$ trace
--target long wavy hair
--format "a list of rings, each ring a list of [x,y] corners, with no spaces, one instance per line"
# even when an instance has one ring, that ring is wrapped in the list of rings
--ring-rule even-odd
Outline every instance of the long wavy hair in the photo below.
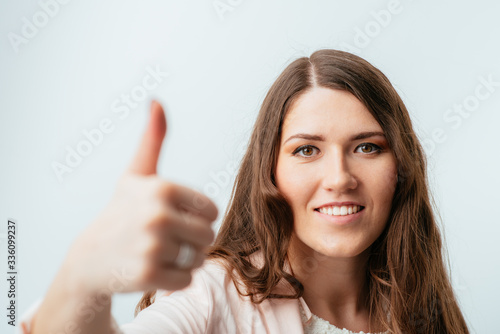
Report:
[[[431,202],[426,172],[426,159],[421,145],[415,133],[406,107],[386,76],[367,61],[350,53],[328,49],[314,52],[311,56],[296,59],[281,73],[266,95],[254,126],[248,147],[240,166],[232,191],[231,198],[215,241],[208,254],[209,258],[222,259],[240,294],[249,297],[255,304],[269,298],[300,298],[305,288],[286,268],[289,245],[293,229],[293,217],[291,207],[277,189],[274,176],[278,156],[283,121],[293,102],[310,89],[317,86],[350,92],[362,102],[381,126],[397,161],[398,179],[387,224],[381,235],[371,246],[366,273],[369,289],[368,304],[371,319],[392,333],[469,333],[466,323],[456,300],[445,265],[441,238]],[[154,301],[154,290],[145,293],[136,309],[137,313]],[[291,294],[274,294],[273,289],[283,280],[289,284]],[[258,251],[262,261],[257,265],[249,256]]]

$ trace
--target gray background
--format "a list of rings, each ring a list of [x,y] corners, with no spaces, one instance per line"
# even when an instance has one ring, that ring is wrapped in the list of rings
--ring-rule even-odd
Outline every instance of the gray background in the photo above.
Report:
[[[254,0],[130,1],[70,1],[48,9],[52,15],[43,14],[42,4],[52,1],[4,1],[0,5],[0,213],[1,269],[6,274],[6,225],[8,217],[16,219],[19,225],[18,246],[19,279],[17,289],[20,314],[45,293],[72,241],[108,202],[117,179],[132,157],[145,124],[150,100],[156,98],[166,105],[168,131],[159,166],[159,173],[167,179],[187,185],[208,194],[217,204],[221,213],[226,206],[234,177],[231,165],[238,163],[264,95],[276,77],[291,60],[322,48],[337,48],[353,51],[381,69],[397,88],[410,111],[416,129],[429,154],[429,178],[442,221],[454,288],[472,332],[493,333],[497,328],[499,291],[497,287],[500,273],[498,237],[500,220],[495,212],[500,184],[498,140],[500,89],[499,3],[492,1],[271,1]],[[114,126],[79,164],[59,180],[52,166],[54,162],[65,163],[68,148],[75,149],[86,139],[83,131],[97,128],[103,119],[108,119]],[[157,68],[170,74],[154,89],[149,89],[127,116],[113,112],[113,103],[118,103],[122,94],[139,93],[148,68]],[[114,296],[113,312],[119,323],[131,321],[140,293]],[[6,305],[7,282],[2,278],[0,285],[0,306]],[[35,22],[41,27],[30,35],[22,26]],[[14,332],[3,315],[0,319],[2,332]],[[461,105],[472,110],[461,116],[453,110]],[[497,83],[488,89],[482,82],[489,79]],[[215,6],[225,4],[227,11],[217,12]],[[20,45],[11,42],[12,38],[25,38]]]

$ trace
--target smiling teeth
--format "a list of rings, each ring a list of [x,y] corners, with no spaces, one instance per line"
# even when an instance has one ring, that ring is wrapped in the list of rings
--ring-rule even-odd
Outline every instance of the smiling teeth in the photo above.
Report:
[[[361,206],[356,205],[352,205],[350,206],[335,206],[323,207],[319,209],[319,212],[330,215],[337,216],[341,216],[348,215],[359,212],[361,208]]]

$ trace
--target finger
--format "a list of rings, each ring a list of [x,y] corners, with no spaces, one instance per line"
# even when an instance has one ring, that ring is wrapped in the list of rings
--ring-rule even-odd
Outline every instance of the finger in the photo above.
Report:
[[[159,188],[158,193],[160,197],[164,199],[166,203],[170,203],[175,207],[179,209],[184,210],[192,214],[200,216],[212,222],[218,217],[218,210],[215,204],[206,196],[190,188],[181,185],[165,182]]]
[[[156,221],[152,228],[154,229],[154,233],[158,233],[167,242],[171,240],[177,243],[186,242],[194,246],[194,247],[202,249],[211,244],[215,236],[215,234],[212,229],[210,223],[206,218],[186,212],[182,212],[174,208],[168,208],[167,205],[164,216]]]
[[[215,238],[215,234],[209,224],[206,220],[193,217],[188,224],[185,223],[185,219],[183,218],[180,224],[177,225],[173,230],[173,236],[176,240],[189,243],[201,249],[205,248],[211,244]]]
[[[165,115],[162,106],[156,101],[152,101],[151,105],[149,122],[141,140],[139,147],[133,159],[129,168],[129,171],[133,173],[144,175],[156,174],[156,168],[161,149],[162,143],[165,136],[167,127]]]
[[[196,268],[201,266],[205,260],[206,256],[205,252],[201,249],[197,248],[190,244],[183,242],[177,244],[177,250],[174,259],[165,261],[165,267],[173,267],[184,270],[188,270]],[[189,249],[189,255],[188,259],[184,262],[182,260],[182,256],[185,255],[186,249]],[[181,254],[181,249],[184,249],[183,254]]]
[[[156,272],[150,280],[150,289],[157,289],[174,290],[181,289],[189,285],[192,279],[191,270],[184,270],[171,267],[173,268],[162,268]]]
[[[176,268],[185,270],[200,267],[203,263],[206,257],[206,253],[205,249],[197,247],[192,244],[185,241],[180,241],[167,237],[166,238],[162,238],[162,242],[160,244],[160,248],[157,249],[151,257],[156,265],[160,266],[163,268]],[[177,258],[180,256],[181,246],[183,244],[188,244],[193,254],[190,255],[190,260],[187,268],[178,268],[177,264],[175,263]]]

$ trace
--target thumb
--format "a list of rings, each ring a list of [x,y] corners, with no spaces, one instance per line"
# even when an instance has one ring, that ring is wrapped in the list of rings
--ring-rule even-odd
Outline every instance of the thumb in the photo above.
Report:
[[[167,128],[165,115],[162,107],[158,102],[153,100],[150,109],[150,117],[149,122],[141,140],[138,150],[129,167],[129,172],[144,175],[156,174],[156,168],[161,149],[163,139],[166,133],[166,128]]]

